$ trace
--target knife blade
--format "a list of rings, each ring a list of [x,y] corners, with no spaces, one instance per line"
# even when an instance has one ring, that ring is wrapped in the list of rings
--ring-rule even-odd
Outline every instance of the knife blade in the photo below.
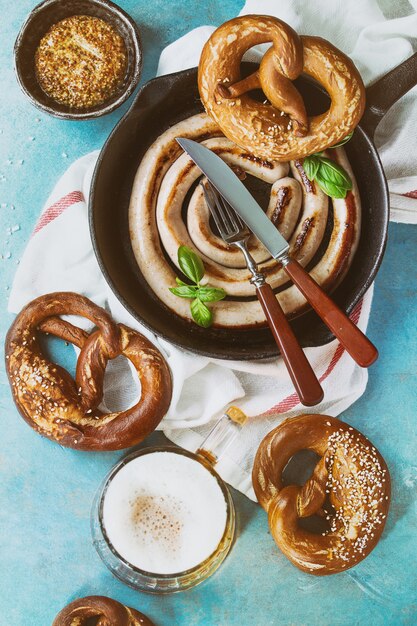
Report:
[[[227,201],[240,216],[254,234],[265,246],[273,257],[278,260],[286,256],[289,247],[288,243],[276,228],[272,226],[271,222],[255,199],[228,165],[216,154],[201,144],[187,138],[176,138],[177,142],[190,157],[216,189]]]

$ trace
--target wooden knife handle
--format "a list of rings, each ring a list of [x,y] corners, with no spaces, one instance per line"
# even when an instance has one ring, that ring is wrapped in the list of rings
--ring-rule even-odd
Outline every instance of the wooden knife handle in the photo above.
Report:
[[[331,299],[297,261],[290,259],[284,268],[287,273],[316,312],[327,326],[339,340],[346,350],[359,365],[363,367],[369,367],[378,357],[378,352],[376,348],[366,336],[362,332],[336,304]]]
[[[256,288],[258,298],[261,304],[267,320],[295,388],[302,404],[309,406],[313,406],[321,402],[324,394],[321,386],[291,328],[279,303],[276,298],[270,285],[266,283],[261,286]]]

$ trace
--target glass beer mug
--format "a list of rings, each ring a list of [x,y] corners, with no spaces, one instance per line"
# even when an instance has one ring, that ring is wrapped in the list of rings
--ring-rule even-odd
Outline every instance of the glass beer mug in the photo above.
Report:
[[[142,591],[157,593],[183,591],[204,581],[217,570],[231,549],[235,531],[235,509],[229,489],[214,468],[219,459],[243,426],[246,416],[236,407],[230,407],[218,422],[195,453],[171,446],[145,448],[131,454],[119,462],[105,478],[94,499],[91,520],[93,543],[100,557],[113,574],[129,585]]]

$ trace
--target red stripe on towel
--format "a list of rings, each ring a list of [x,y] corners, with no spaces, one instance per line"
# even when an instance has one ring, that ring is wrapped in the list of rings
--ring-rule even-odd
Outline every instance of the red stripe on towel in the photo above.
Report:
[[[300,403],[299,397],[295,392],[261,415],[267,415],[280,413],[284,413],[292,409]],[[344,347],[339,343],[324,373],[319,379],[320,383],[324,381],[331,373],[339,361],[345,351]],[[361,300],[355,307],[350,315],[350,319],[356,324],[358,322],[362,308],[363,300]]]
[[[408,192],[401,194],[401,195],[415,199],[417,199],[417,190],[413,190],[413,191]]]
[[[80,191],[73,191],[62,197],[44,211],[36,225],[32,234],[33,235],[35,234],[60,215],[69,207],[77,203],[85,201],[83,193]]]

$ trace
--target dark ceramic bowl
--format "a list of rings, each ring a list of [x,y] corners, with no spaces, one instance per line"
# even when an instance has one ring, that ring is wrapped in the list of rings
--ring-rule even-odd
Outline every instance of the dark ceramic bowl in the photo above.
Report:
[[[197,69],[193,68],[149,81],[139,92],[131,108],[110,135],[100,154],[93,178],[89,206],[90,229],[95,253],[105,278],[117,297],[133,316],[156,334],[181,347],[206,356],[223,359],[260,359],[277,356],[278,350],[269,328],[261,328],[244,330],[211,328],[204,329],[177,316],[158,299],[145,281],[135,260],[130,241],[128,219],[128,210],[133,181],[137,168],[150,145],[166,130],[175,123],[201,111],[202,107],[197,88]],[[409,60],[375,83],[367,92],[368,104],[366,112],[352,139],[345,147],[358,183],[362,204],[362,224],[360,242],[350,270],[340,286],[333,292],[332,297],[343,310],[350,313],[373,282],[382,260],[386,243],[389,213],[387,182],[372,138],[376,125],[391,105],[416,83],[417,77],[417,54]],[[314,312],[310,311],[290,322],[303,347],[324,345],[335,338]],[[303,76],[296,82],[311,115],[328,109],[329,98],[319,86]],[[245,64],[245,73],[254,70],[253,66]]]
[[[14,46],[15,64],[15,70],[18,81],[22,89],[34,105],[40,109],[56,117],[74,120],[92,119],[110,113],[122,104],[133,92],[139,82],[142,66],[142,51],[140,35],[137,26],[130,16],[119,7],[108,0],[46,0],[34,8],[21,28]],[[79,109],[58,103],[47,95],[40,86],[37,80],[35,68],[35,54],[41,39],[52,25],[65,18],[80,14],[93,16],[102,19],[113,26],[124,40],[128,56],[127,70],[124,80],[114,95],[104,103],[88,109]]]

